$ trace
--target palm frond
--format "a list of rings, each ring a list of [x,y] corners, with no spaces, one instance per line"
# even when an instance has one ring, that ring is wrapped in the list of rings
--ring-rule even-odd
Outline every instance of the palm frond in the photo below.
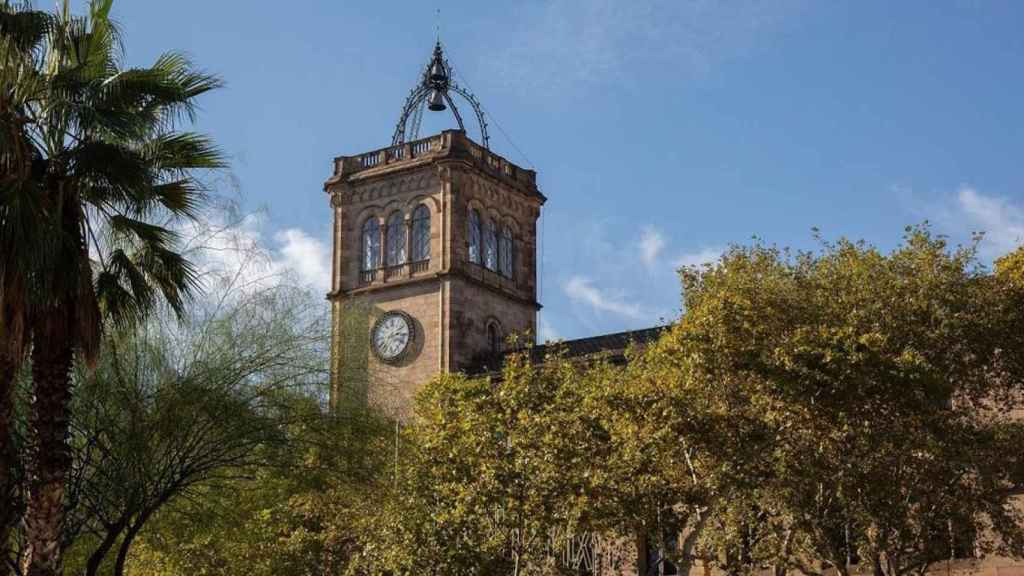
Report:
[[[223,87],[223,80],[216,76],[196,71],[188,57],[181,53],[175,52],[168,52],[161,55],[150,69],[157,71],[180,90],[178,101],[168,101],[167,106],[168,112],[177,115],[184,114],[188,121],[194,122],[196,109],[195,104],[196,98],[210,91]]]
[[[153,304],[153,289],[146,281],[145,276],[139,271],[130,257],[123,250],[115,250],[108,257],[106,267],[97,276],[95,282],[95,291],[103,314],[112,321],[115,326],[120,328],[133,325],[142,319]]]
[[[193,265],[179,254],[156,243],[143,243],[132,254],[122,249],[116,249],[111,252],[105,267],[97,276],[95,289],[104,314],[120,327],[133,325],[145,317],[156,303],[158,293],[177,315],[184,316],[186,302],[198,287],[198,275]]]
[[[152,191],[155,199],[169,212],[173,215],[182,216],[189,219],[197,219],[199,215],[199,210],[203,201],[203,196],[200,189],[192,178],[183,178],[153,186]]]
[[[199,284],[196,269],[176,249],[177,235],[157,222],[176,217],[196,218],[205,193],[195,172],[225,167],[225,157],[207,136],[176,130],[180,120],[195,121],[198,97],[224,84],[218,77],[197,70],[185,55],[173,52],[163,54],[148,68],[123,69],[121,35],[110,17],[112,0],[90,0],[87,16],[75,16],[66,0],[52,15],[0,1],[0,110],[0,250],[0,295],[8,282],[3,273],[17,270],[40,302],[73,297],[83,308],[77,316],[77,345],[91,357],[99,337],[100,313],[118,324],[140,321],[161,298],[179,315]],[[104,231],[99,239],[91,237],[95,231]]]
[[[199,275],[195,265],[176,252],[156,245],[147,245],[148,250],[141,251],[137,257],[141,265],[145,267],[148,276],[160,292],[163,298],[177,315],[182,318],[185,314],[185,303],[200,289]]]
[[[30,3],[26,2],[17,7],[6,3],[0,6],[0,37],[6,49],[13,50],[20,54],[31,54],[41,49],[41,44],[45,40],[53,25],[53,17],[48,13],[34,10]]]
[[[183,119],[195,121],[196,97],[223,85],[222,81],[214,76],[194,71],[190,68],[187,58],[177,53],[168,53],[161,56],[152,67],[128,69],[114,72],[99,79],[92,88],[93,92],[80,112],[84,126],[108,131],[116,138],[137,139],[149,137],[153,134],[172,130],[177,123]]]
[[[75,176],[88,183],[82,190],[83,199],[92,205],[105,206],[110,213],[122,213],[135,217],[152,214],[154,209],[162,207],[175,216],[194,217],[201,201],[202,189],[191,175],[191,171],[198,169],[216,169],[226,165],[223,156],[206,137],[188,133],[162,135],[145,142],[137,150],[121,144],[102,141],[90,141],[69,152],[68,162],[73,168]]]
[[[149,244],[155,244],[163,246],[172,246],[177,240],[177,234],[161,226],[149,223],[122,215],[114,215],[109,218],[111,233],[115,236],[120,236],[128,242],[139,242]],[[116,238],[115,244],[119,242]]]
[[[143,147],[143,152],[147,159],[159,170],[177,173],[199,169],[218,169],[226,167],[226,161],[223,155],[208,137],[199,134],[187,132],[160,135],[147,142]]]
[[[156,183],[152,165],[137,151],[125,145],[104,141],[90,140],[67,152],[65,160],[71,171],[72,176],[90,184],[101,186],[96,188],[84,187],[83,198],[92,203],[98,203],[104,200],[94,192],[104,192],[107,186],[122,190],[124,194],[123,203],[145,202],[145,189]],[[136,213],[142,212],[132,207]]]

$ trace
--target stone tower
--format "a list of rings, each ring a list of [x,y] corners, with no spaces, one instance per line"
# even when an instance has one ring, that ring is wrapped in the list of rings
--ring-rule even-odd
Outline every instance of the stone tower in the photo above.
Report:
[[[536,223],[545,199],[536,186],[536,172],[515,165],[468,138],[464,130],[448,130],[434,136],[408,141],[397,137],[390,148],[335,159],[333,175],[324,183],[333,209],[333,259],[332,288],[328,296],[332,309],[331,401],[335,404],[350,394],[389,406],[399,415],[408,414],[415,391],[438,372],[465,370],[498,351],[511,335],[533,339],[538,308],[536,285]]]

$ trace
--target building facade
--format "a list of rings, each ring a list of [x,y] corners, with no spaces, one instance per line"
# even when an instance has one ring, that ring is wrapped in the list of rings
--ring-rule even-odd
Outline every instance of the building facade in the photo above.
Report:
[[[534,172],[517,166],[469,139],[464,131],[454,130],[356,156],[336,158],[332,177],[324,184],[333,208],[333,278],[329,298],[332,308],[332,391],[336,402],[344,392],[348,363],[372,374],[374,381],[392,384],[367,393],[388,395],[375,401],[393,404],[399,412],[407,411],[416,389],[438,372],[464,370],[499,349],[510,334],[533,335],[536,327],[536,225],[545,197],[538,191]]]

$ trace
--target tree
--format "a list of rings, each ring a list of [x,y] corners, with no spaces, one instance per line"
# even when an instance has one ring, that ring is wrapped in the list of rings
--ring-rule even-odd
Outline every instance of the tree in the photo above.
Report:
[[[177,500],[156,515],[129,557],[128,572],[142,576],[169,576],[175,574],[214,574],[260,576],[344,575],[361,546],[354,528],[358,519],[380,518],[380,496],[378,480],[390,485],[389,423],[370,412],[350,412],[333,416],[323,413],[322,404],[299,396],[290,407],[307,415],[288,426],[286,441],[267,464],[259,468],[251,478],[231,482],[202,491],[201,497]]]
[[[24,273],[25,265],[32,259],[25,246],[14,241],[34,225],[29,210],[17,210],[16,199],[31,202],[34,198],[22,188],[28,180],[35,162],[34,149],[18,115],[18,109],[24,102],[24,92],[34,84],[34,49],[45,36],[49,25],[49,16],[37,12],[12,10],[5,1],[0,8],[0,127],[0,249],[0,373],[0,550],[6,550],[9,540],[9,532],[17,520],[20,510],[21,459],[15,443],[13,406],[16,377],[29,349],[28,279]],[[0,574],[7,573],[8,566],[0,564]]]
[[[594,389],[602,404],[589,404],[588,409],[603,413],[615,447],[602,462],[600,474],[604,475],[601,492],[610,507],[604,512],[605,524],[617,532],[634,533],[645,540],[638,543],[658,553],[656,557],[639,559],[644,574],[658,574],[657,561],[686,565],[701,561],[730,573],[733,554],[720,553],[735,546],[712,544],[707,535],[712,532],[726,537],[722,520],[750,507],[744,502],[755,485],[749,482],[763,458],[756,440],[766,434],[757,414],[734,391],[742,385],[742,378],[730,373],[716,373],[713,386],[700,370],[702,359],[694,353],[687,337],[681,337],[679,324],[645,349],[633,354],[619,384],[597,384]]]
[[[558,540],[580,528],[578,511],[586,498],[581,489],[583,476],[575,474],[585,452],[575,444],[585,442],[584,422],[579,419],[579,396],[573,386],[575,372],[568,363],[553,361],[542,367],[531,366],[523,355],[508,362],[499,378],[470,378],[460,374],[442,374],[425,386],[417,400],[417,418],[403,434],[392,486],[385,492],[379,512],[361,522],[363,548],[359,555],[358,574],[399,573],[460,574],[500,573],[525,574],[558,573],[552,547]]]
[[[471,378],[460,374],[445,374],[428,384],[418,396],[416,419],[402,436],[394,483],[383,495],[377,513],[363,518],[359,574],[398,573],[474,574],[483,573],[546,574],[576,573],[583,569],[622,570],[637,564],[637,539],[662,534],[698,520],[703,504],[703,482],[693,480],[693,470],[672,457],[683,427],[665,427],[664,410],[671,405],[653,376],[656,370],[637,356],[628,369],[600,361],[574,363],[554,353],[541,365],[530,365],[528,354],[512,355],[498,375]],[[694,420],[686,432],[699,429]]]
[[[996,275],[1001,278],[1009,282],[1019,289],[1024,289],[1024,245],[1011,253],[1005,255],[996,261]]]
[[[933,563],[962,554],[989,553],[1024,556],[1024,522],[1012,502],[1023,425],[1009,416],[1019,404],[1023,376],[1019,333],[1021,312],[976,261],[972,247],[951,250],[925,228],[910,228],[901,246],[887,256],[867,245],[848,242],[823,243],[821,252],[791,254],[760,245],[730,250],[716,267],[683,271],[686,314],[667,338],[681,367],[680,377],[699,383],[717,403],[754,426],[743,426],[724,438],[723,445],[746,444],[760,457],[737,459],[712,451],[731,493],[746,496],[737,514],[720,515],[717,528],[708,532],[710,549],[743,551],[738,571],[768,563],[810,574],[823,573],[821,566],[846,575],[856,562],[865,562],[880,576],[925,572]],[[754,538],[738,539],[756,519],[769,531]]]
[[[193,217],[203,192],[192,171],[222,167],[221,156],[207,139],[192,133],[174,131],[179,119],[193,119],[196,98],[221,84],[216,78],[194,71],[187,59],[177,54],[164,54],[150,68],[122,69],[119,36],[109,17],[112,0],[92,0],[87,17],[72,16],[67,0],[52,16],[3,2],[3,40],[5,67],[0,108],[6,140],[18,143],[4,159],[0,253],[4,253],[0,309],[4,322],[13,326],[25,323],[31,342],[33,397],[27,507],[24,519],[29,545],[28,574],[51,575],[61,572],[60,535],[64,483],[71,461],[67,445],[73,357],[78,355],[90,364],[97,358],[105,316],[118,327],[137,322],[161,298],[179,313],[195,283],[193,267],[174,250],[175,234],[165,226],[170,220]],[[5,372],[10,373],[11,350],[4,350]]]
[[[293,408],[301,397],[318,397],[326,373],[325,358],[319,353],[326,336],[326,322],[308,315],[309,297],[283,287],[260,292],[221,309],[216,316],[187,324],[151,321],[143,329],[112,337],[95,374],[79,374],[74,410],[72,442],[75,465],[67,496],[71,506],[65,528],[64,545],[85,543],[91,550],[84,571],[88,576],[97,574],[108,554],[114,551],[113,574],[122,575],[131,547],[155,514],[174,501],[199,494],[216,485],[250,477],[276,460],[275,453],[287,443],[286,427],[296,418],[306,418],[305,412]]]

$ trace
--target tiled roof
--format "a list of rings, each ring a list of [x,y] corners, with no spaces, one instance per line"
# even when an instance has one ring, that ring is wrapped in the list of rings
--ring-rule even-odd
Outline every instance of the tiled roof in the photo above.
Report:
[[[580,358],[599,354],[613,363],[625,362],[624,353],[629,344],[641,346],[654,342],[670,326],[659,326],[650,328],[602,335],[535,346],[529,349],[530,359],[533,364],[541,363],[550,354],[560,354],[566,358]],[[503,352],[497,355],[491,355],[479,358],[464,370],[470,376],[499,370],[507,356],[523,352],[523,348]]]

